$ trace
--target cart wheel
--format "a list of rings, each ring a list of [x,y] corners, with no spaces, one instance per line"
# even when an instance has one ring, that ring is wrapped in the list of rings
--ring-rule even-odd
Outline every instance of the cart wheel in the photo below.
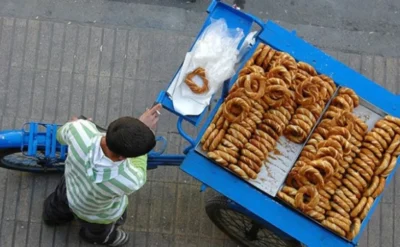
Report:
[[[206,213],[213,223],[222,231],[242,246],[255,247],[300,247],[303,245],[293,239],[285,239],[271,231],[264,226],[248,216],[230,207],[230,203],[226,197],[222,196],[216,196],[207,202],[206,209]]]
[[[23,154],[20,149],[4,149],[0,151],[0,167],[8,169],[37,173],[48,173],[63,172],[64,168],[64,162],[54,162],[56,161],[51,162],[51,165],[45,165],[46,161],[40,158],[40,153],[38,153],[39,158],[35,157],[30,157]]]

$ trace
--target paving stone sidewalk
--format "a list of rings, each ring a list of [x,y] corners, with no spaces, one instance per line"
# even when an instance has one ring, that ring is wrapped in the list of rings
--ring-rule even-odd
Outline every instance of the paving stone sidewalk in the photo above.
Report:
[[[124,115],[138,116],[146,107],[152,104],[158,92],[165,87],[178,67],[194,38],[190,35],[154,29],[130,29],[125,27],[89,25],[76,23],[12,18],[0,18],[0,117],[1,129],[20,127],[25,122],[29,120],[63,123],[71,116],[82,114],[93,118],[96,123],[105,126],[115,118]],[[128,246],[236,246],[209,221],[204,212],[205,202],[216,193],[210,190],[204,193],[199,192],[199,183],[176,168],[160,168],[149,173],[148,183],[139,191],[130,197],[129,217],[124,228],[131,233],[132,238]],[[81,242],[77,236],[78,226],[76,222],[64,227],[50,228],[41,223],[42,200],[57,186],[59,175],[35,175],[0,169],[0,247],[17,246],[90,246]],[[360,247],[396,247],[400,241],[400,190],[395,189],[400,181],[400,173],[387,189],[383,199],[363,236]],[[398,93],[398,60],[394,58],[385,58],[327,51],[336,58],[379,83],[393,92]],[[164,111],[157,134],[168,137],[169,142],[168,153],[179,153],[185,144],[175,129],[175,117]],[[196,135],[196,130],[187,126],[189,133]]]

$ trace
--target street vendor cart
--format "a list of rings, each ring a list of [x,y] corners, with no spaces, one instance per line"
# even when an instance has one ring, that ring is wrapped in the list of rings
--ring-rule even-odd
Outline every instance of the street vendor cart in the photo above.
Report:
[[[206,211],[211,220],[224,232],[243,246],[356,246],[387,185],[391,182],[398,165],[397,157],[400,153],[400,98],[309,44],[271,21],[265,23],[252,15],[242,12],[219,1],[213,0],[207,10],[209,14],[185,60],[165,90],[160,93],[156,101],[171,113],[178,116],[177,128],[180,134],[189,144],[182,154],[163,154],[167,143],[163,137],[156,137],[162,145],[161,150],[150,152],[148,168],[153,170],[159,166],[179,166],[185,172],[202,182],[201,191],[210,188],[222,194],[207,202]],[[62,172],[69,147],[60,145],[56,139],[57,124],[29,122],[20,130],[0,131],[0,166],[10,169],[32,172]],[[223,82],[220,87],[213,87],[213,74],[208,69],[209,61],[205,63],[205,68],[193,66],[194,58],[204,62],[204,56],[196,55],[196,51],[207,50],[206,35],[210,27],[219,21],[223,21],[229,30],[238,30],[242,33],[235,48],[237,52],[233,75]],[[184,121],[200,128],[198,136],[191,137],[181,128]],[[220,88],[221,95],[214,107],[208,112],[211,99]],[[209,96],[193,100],[196,95],[206,94],[210,89],[215,89]]]

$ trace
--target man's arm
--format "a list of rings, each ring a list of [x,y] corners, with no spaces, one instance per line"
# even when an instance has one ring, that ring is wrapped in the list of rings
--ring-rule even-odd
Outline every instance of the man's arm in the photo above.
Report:
[[[137,187],[139,188],[143,186],[146,183],[147,179],[147,165],[148,157],[147,155],[148,154],[137,157],[128,159],[129,164],[133,169],[134,167],[136,177],[137,177],[138,182]]]
[[[72,123],[73,122],[67,122],[67,123],[60,127],[57,131],[57,135],[56,137],[58,142],[63,145],[70,145],[69,139],[70,133],[70,127]]]

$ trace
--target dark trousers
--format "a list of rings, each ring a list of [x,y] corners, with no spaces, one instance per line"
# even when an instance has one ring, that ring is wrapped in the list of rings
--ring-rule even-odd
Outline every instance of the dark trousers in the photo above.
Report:
[[[43,212],[43,219],[46,224],[55,226],[56,225],[64,224],[72,221],[75,217],[68,205],[68,201],[66,192],[66,188],[65,179],[63,175],[60,182],[54,192],[48,196],[44,203]],[[91,243],[104,244],[108,244],[113,243],[117,235],[116,231],[118,227],[125,223],[126,217],[126,211],[117,222],[110,224],[96,224],[87,222],[76,217],[81,224],[81,228],[79,234],[82,239],[86,241]]]

